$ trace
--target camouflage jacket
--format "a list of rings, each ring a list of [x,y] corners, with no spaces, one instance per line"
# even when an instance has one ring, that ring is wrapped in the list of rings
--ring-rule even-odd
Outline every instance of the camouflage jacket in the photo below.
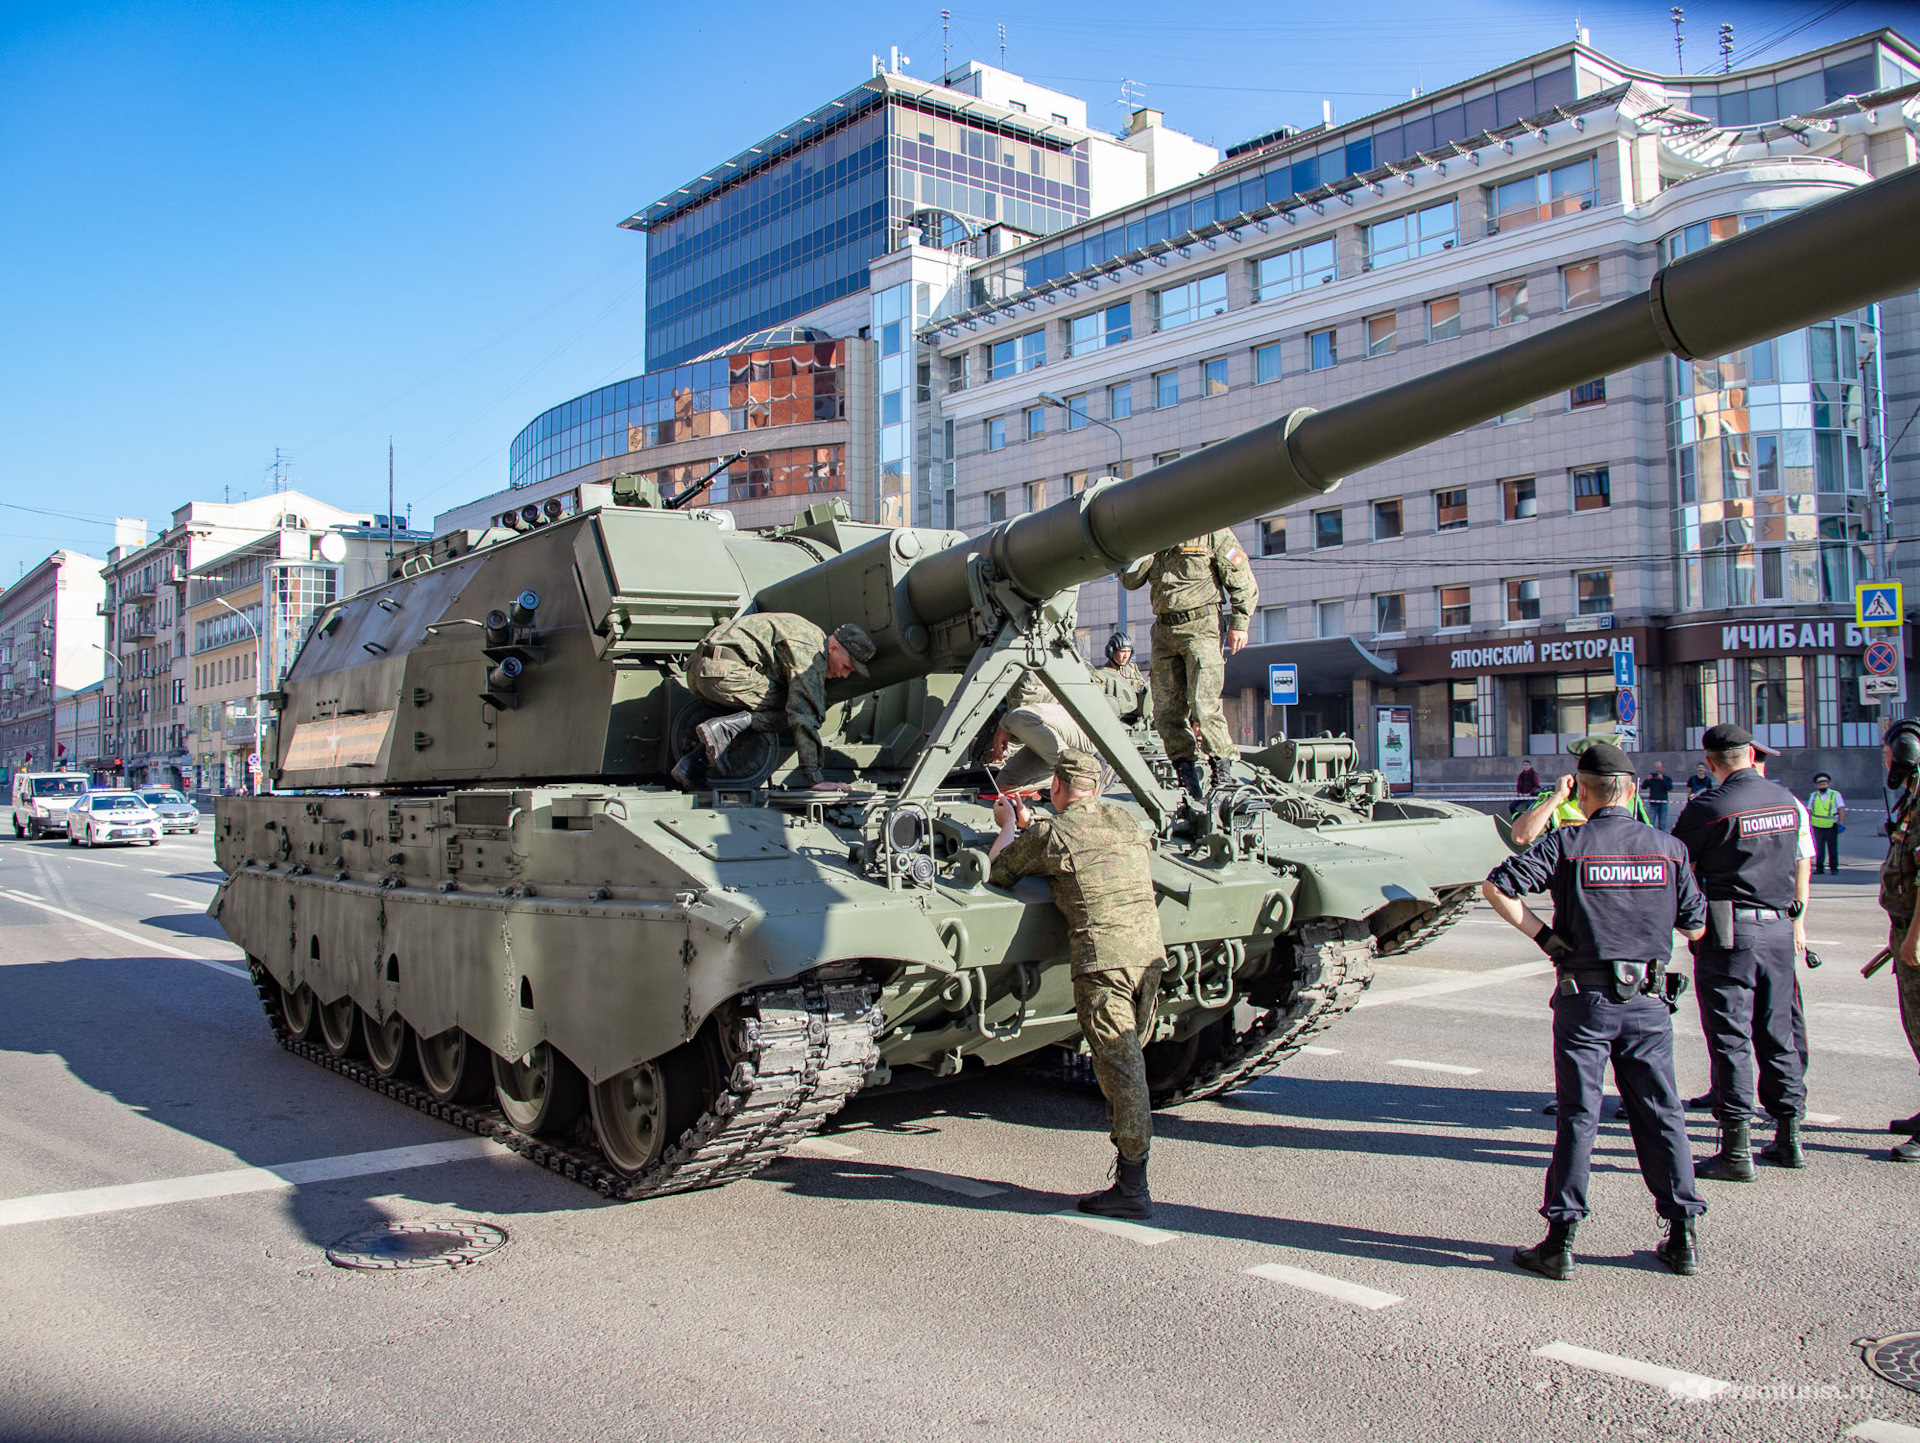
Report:
[[[1232,604],[1229,630],[1246,630],[1257,606],[1258,590],[1246,553],[1231,530],[1225,529],[1161,551],[1132,565],[1122,576],[1122,584],[1132,590],[1151,582],[1151,607],[1156,616],[1218,605],[1223,590]]]
[[[1129,661],[1123,668],[1109,664],[1097,669],[1096,674],[1117,714],[1124,722],[1152,724],[1151,690],[1146,679],[1135,664]]]
[[[1920,815],[1915,790],[1910,787],[1896,808],[1888,833],[1888,853],[1881,866],[1879,904],[1893,922],[1903,925],[1911,921],[1916,909],[1916,892],[1920,890]]]
[[[822,749],[820,731],[827,704],[825,694],[828,677],[825,632],[799,615],[784,613],[749,613],[714,630],[704,640],[705,647],[731,650],[742,662],[776,683],[765,704],[769,710],[755,713],[755,729],[768,729],[775,709],[781,710],[793,734],[797,762],[810,783],[822,780]]]
[[[1003,889],[1025,875],[1047,878],[1055,903],[1068,921],[1072,975],[1159,963],[1165,954],[1149,867],[1149,836],[1141,822],[1119,805],[1092,797],[1073,802],[1057,817],[1037,819],[994,860],[990,881]]]

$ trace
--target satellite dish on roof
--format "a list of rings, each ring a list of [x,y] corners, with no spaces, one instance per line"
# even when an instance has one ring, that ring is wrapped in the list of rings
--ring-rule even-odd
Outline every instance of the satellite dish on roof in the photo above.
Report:
[[[345,559],[347,551],[345,539],[336,532],[329,532],[320,537],[317,547],[320,556],[329,563],[339,563]]]

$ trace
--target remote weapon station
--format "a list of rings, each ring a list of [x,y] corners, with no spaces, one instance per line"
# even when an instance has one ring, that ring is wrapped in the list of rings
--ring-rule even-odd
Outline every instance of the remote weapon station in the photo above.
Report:
[[[486,532],[435,540],[378,586],[325,608],[278,694],[269,753],[276,794],[219,801],[216,856],[226,876],[209,911],[243,949],[272,1027],[286,1046],[337,1072],[507,1144],[611,1196],[636,1199],[747,1176],[817,1128],[861,1087],[909,1064],[943,1074],[1077,1044],[1063,922],[1041,882],[993,889],[984,852],[994,830],[975,759],[981,735],[1023,670],[1033,671],[1098,746],[1155,839],[1152,869],[1167,952],[1161,1018],[1147,1051],[1154,1093],[1166,1104],[1220,1094],[1275,1066],[1356,1001],[1377,956],[1415,948],[1459,916],[1504,848],[1490,818],[1442,803],[1392,795],[1342,739],[1287,741],[1239,759],[1232,782],[1194,803],[1142,751],[1073,647],[1074,589],[1148,553],[1332,490],[1339,478],[1537,398],[1664,354],[1709,358],[1920,283],[1920,169],[1909,170],[1718,244],[1660,271],[1646,292],[1381,393],[1284,417],[1127,481],[1111,481],[978,534],[857,524],[830,505],[762,535],[734,531],[728,515],[674,505],[628,477]],[[878,646],[869,673],[832,684],[825,764],[852,792],[804,790],[779,735],[747,732],[691,796],[666,781],[707,712],[680,684],[685,657],[714,625],[753,609],[861,625]]]

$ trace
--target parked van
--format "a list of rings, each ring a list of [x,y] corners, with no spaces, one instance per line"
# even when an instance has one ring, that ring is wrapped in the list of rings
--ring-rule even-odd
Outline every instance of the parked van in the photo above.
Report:
[[[85,774],[67,771],[50,773],[23,773],[14,775],[12,789],[12,822],[15,836],[37,839],[45,835],[66,833],[67,810],[88,791]]]

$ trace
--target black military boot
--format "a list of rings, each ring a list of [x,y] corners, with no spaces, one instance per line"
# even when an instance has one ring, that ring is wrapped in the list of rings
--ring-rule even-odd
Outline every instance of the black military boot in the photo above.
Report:
[[[1550,1221],[1546,1238],[1534,1247],[1517,1249],[1512,1253],[1512,1260],[1517,1266],[1551,1279],[1566,1280],[1574,1274],[1575,1260],[1572,1247],[1578,1228],[1577,1220]]]
[[[1184,790],[1195,800],[1199,800],[1204,796],[1195,758],[1184,758],[1174,762],[1174,770]]]
[[[1727,1181],[1753,1181],[1756,1175],[1751,1150],[1750,1121],[1743,1119],[1721,1122],[1721,1148],[1719,1153],[1708,1159],[1696,1162],[1696,1177],[1700,1179]]]
[[[1209,757],[1210,775],[1211,786],[1216,790],[1233,782],[1233,775],[1231,763],[1228,759],[1219,757]]]
[[[1113,1185],[1101,1192],[1082,1197],[1076,1205],[1080,1211],[1095,1215],[1121,1219],[1138,1220],[1151,1217],[1153,1209],[1147,1181],[1147,1158],[1132,1163],[1116,1156]]]
[[[1669,1220],[1667,1238],[1656,1250],[1656,1257],[1675,1274],[1692,1277],[1697,1271],[1698,1259],[1695,1237],[1695,1219],[1690,1216]]]
[[[1707,1092],[1685,1100],[1685,1109],[1691,1111],[1714,1111],[1717,1103],[1717,1097],[1710,1087]]]
[[[1888,1131],[1895,1133],[1902,1133],[1910,1135],[1920,1135],[1920,1112],[1910,1117],[1890,1121],[1888,1125]]]
[[[1890,1149],[1890,1160],[1907,1163],[1920,1162],[1920,1137],[1911,1137]]]
[[[1772,1165],[1792,1169],[1805,1168],[1806,1162],[1800,1140],[1800,1120],[1796,1115],[1778,1118],[1774,1142],[1760,1153],[1761,1159]]]
[[[731,742],[751,726],[752,714],[744,711],[711,718],[699,724],[697,733],[706,751],[709,762],[716,765],[720,764]]]
[[[670,773],[672,780],[684,790],[691,792],[700,790],[705,786],[707,778],[707,763],[701,751],[697,749],[687,753],[676,762]]]

